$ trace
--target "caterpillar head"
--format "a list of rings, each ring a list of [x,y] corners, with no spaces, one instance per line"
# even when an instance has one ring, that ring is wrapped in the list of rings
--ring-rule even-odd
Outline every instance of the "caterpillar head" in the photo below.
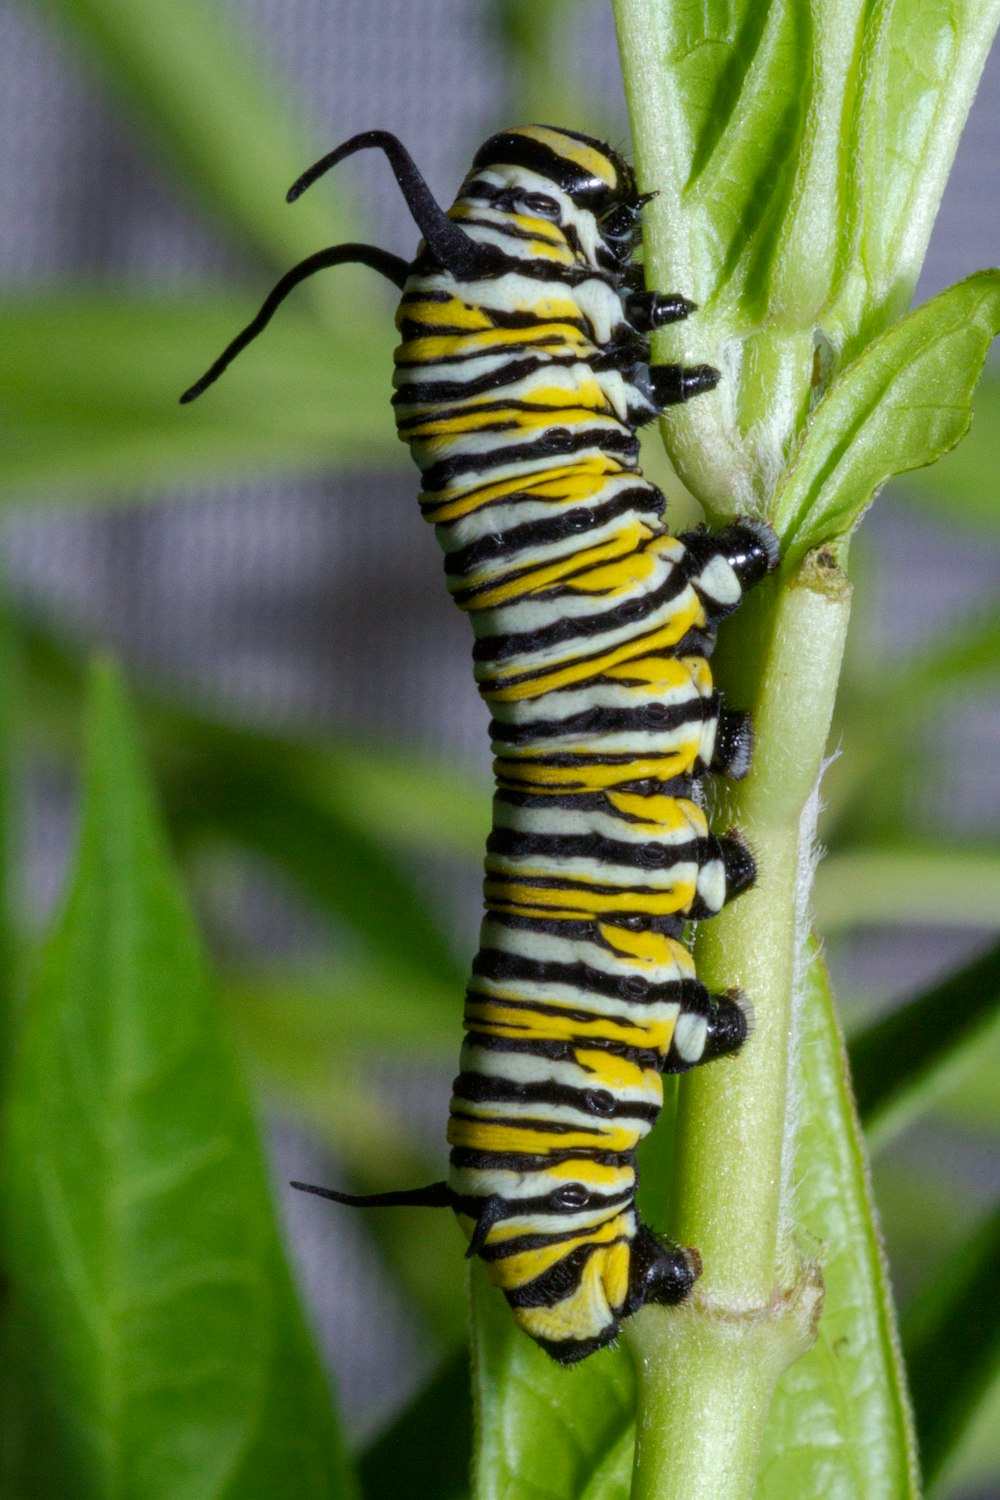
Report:
[[[632,256],[643,200],[638,196],[633,169],[612,147],[589,136],[559,127],[533,125],[500,131],[485,142],[474,159],[472,174],[487,173],[510,184],[509,203],[514,210],[553,221],[563,229],[591,264],[613,272],[622,270]]]

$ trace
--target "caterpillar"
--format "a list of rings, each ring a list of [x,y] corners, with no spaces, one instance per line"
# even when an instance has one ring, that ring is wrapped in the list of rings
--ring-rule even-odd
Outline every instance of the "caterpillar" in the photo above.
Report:
[[[450,1178],[427,1188],[364,1196],[293,1184],[345,1204],[449,1206],[524,1330],[557,1361],[569,1365],[615,1340],[622,1321],[648,1302],[674,1304],[687,1297],[701,1268],[697,1252],[658,1237],[636,1214],[636,1147],[658,1119],[663,1075],[736,1052],[748,1034],[748,1006],[739,992],[710,996],[683,941],[686,922],[709,917],[754,881],[754,859],[738,833],[712,834],[698,796],[705,774],[746,775],[753,745],[749,716],[721,708],[708,662],[718,624],[777,560],[777,539],[765,523],[741,518],[713,536],[704,528],[673,537],[663,522],[664,496],[639,471],[637,428],[667,407],[714,388],[720,376],[708,365],[651,364],[649,335],[696,310],[686,297],[646,290],[636,260],[643,205],[631,167],[608,144],[563,128],[532,126],[501,131],[482,145],[451,209],[442,211],[401,142],[383,130],[359,134],[319,161],[291,188],[290,201],[350,153],[373,147],[384,151],[424,240],[412,265],[370,244],[323,249],[282,278],[255,318],[182,400],[199,395],[264,326],[293,287],[322,267],[356,260],[387,276],[400,290],[393,401],[398,429],[422,472],[421,508],[443,546],[448,589],[473,623],[475,679],[490,710],[496,787],[486,855],[482,936],[465,999],[465,1039],[449,1112]]]

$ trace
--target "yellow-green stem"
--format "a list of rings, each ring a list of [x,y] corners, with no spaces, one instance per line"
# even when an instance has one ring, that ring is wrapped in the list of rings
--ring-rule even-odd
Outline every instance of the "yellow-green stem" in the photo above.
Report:
[[[783,1164],[793,1130],[789,1115],[789,1056],[797,943],[802,931],[812,832],[809,810],[824,754],[849,613],[849,586],[832,556],[821,552],[773,591],[772,627],[760,649],[759,685],[754,706],[756,745],[753,771],[725,800],[725,821],[742,829],[759,862],[757,885],[698,934],[699,975],[716,991],[740,984],[755,1006],[754,1032],[738,1059],[696,1071],[681,1081],[671,1232],[703,1255],[703,1274],[691,1304],[677,1317],[649,1310],[634,1321],[639,1374],[639,1427],[633,1500],[747,1500],[753,1493],[758,1455],[771,1395],[781,1371],[807,1347],[817,1311],[815,1280],[796,1266],[785,1232]]]

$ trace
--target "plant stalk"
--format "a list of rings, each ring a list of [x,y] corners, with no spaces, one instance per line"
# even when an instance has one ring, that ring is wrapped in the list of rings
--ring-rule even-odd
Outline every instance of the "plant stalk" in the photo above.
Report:
[[[680,1314],[650,1310],[637,1317],[632,1341],[638,1355],[639,1425],[632,1500],[745,1500],[753,1494],[759,1452],[771,1396],[781,1372],[811,1344],[821,1296],[815,1268],[798,1266],[787,1233],[785,1174],[795,1130],[789,1103],[789,1068],[797,953],[804,928],[811,865],[814,795],[829,729],[849,614],[850,588],[832,554],[820,552],[775,589],[771,632],[757,645],[760,676],[753,712],[757,746],[750,776],[726,795],[722,826],[738,826],[756,855],[759,869],[755,887],[700,931],[697,944],[699,975],[716,992],[739,985],[754,1005],[754,1029],[738,1060],[695,1071],[681,1081],[671,1231],[682,1243],[697,1245],[705,1267],[693,1300]],[[742,638],[754,650],[751,629]]]

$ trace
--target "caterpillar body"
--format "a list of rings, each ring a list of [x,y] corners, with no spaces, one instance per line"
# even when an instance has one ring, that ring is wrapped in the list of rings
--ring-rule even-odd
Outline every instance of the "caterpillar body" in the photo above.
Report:
[[[738,777],[748,771],[752,739],[748,716],[722,710],[708,663],[717,625],[777,560],[777,539],[764,523],[740,519],[718,534],[671,535],[663,521],[664,497],[639,471],[636,429],[664,408],[715,386],[719,375],[708,366],[650,365],[649,334],[694,310],[686,298],[644,290],[635,262],[642,204],[630,166],[607,144],[562,128],[531,126],[504,131],[485,142],[447,215],[438,207],[403,146],[384,131],[355,136],[298,180],[292,198],[343,157],[370,145],[385,150],[425,240],[412,266],[372,246],[348,245],[321,252],[283,278],[256,318],[184,399],[197,395],[263,326],[294,284],[322,266],[359,259],[400,285],[394,404],[398,428],[422,472],[421,508],[442,543],[449,591],[473,622],[475,679],[490,709],[496,788],[484,886],[486,914],[464,1006],[465,1042],[450,1109],[450,1179],[425,1189],[361,1197],[295,1184],[345,1203],[449,1205],[524,1330],[558,1361],[569,1364],[604,1346],[645,1302],[676,1303],[688,1295],[700,1267],[697,1252],[665,1241],[638,1220],[636,1150],[662,1107],[662,1077],[737,1050],[748,1033],[746,1006],[740,995],[709,996],[682,941],[686,922],[709,917],[754,880],[754,860],[738,835],[713,835],[697,797],[707,771]]]

